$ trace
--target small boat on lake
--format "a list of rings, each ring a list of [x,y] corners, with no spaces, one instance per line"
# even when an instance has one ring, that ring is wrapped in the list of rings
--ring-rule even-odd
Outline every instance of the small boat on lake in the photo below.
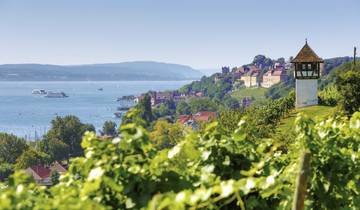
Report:
[[[117,101],[132,101],[136,98],[135,97],[134,95],[129,95],[125,96],[119,97],[118,96]]]
[[[116,118],[121,118],[123,113],[121,112],[115,112],[114,114]]]
[[[98,91],[103,91],[103,88],[98,88]]]
[[[50,98],[64,98],[69,97],[63,92],[48,92],[45,96],[45,97]]]
[[[45,95],[48,93],[43,89],[34,89],[33,91],[32,89],[32,94],[37,95]]]
[[[126,106],[120,106],[122,107],[117,107],[117,110],[120,111],[127,111],[132,107]]]

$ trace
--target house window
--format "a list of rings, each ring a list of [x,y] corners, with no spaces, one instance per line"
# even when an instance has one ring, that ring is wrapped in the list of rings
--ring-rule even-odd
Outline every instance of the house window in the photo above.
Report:
[[[308,64],[308,69],[312,69],[312,65],[310,64]]]

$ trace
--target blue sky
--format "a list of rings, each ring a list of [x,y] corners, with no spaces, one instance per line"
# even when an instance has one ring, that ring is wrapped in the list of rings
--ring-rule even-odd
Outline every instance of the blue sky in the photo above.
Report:
[[[250,0],[246,1],[234,0],[0,0],[0,63],[35,63],[68,64],[114,62],[141,60],[149,60],[185,64],[197,68],[215,68],[225,65],[235,66],[249,63],[256,54],[264,54],[273,58],[294,56],[304,43],[305,38],[308,38],[310,45],[322,58],[351,55],[353,46],[360,46],[360,0]]]

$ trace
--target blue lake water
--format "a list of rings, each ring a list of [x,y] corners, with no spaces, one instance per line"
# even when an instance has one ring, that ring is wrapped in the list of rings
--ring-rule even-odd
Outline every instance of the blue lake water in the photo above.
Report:
[[[79,117],[82,122],[93,124],[97,130],[101,129],[103,123],[107,120],[112,120],[119,124],[119,119],[115,118],[113,114],[120,103],[116,101],[117,98],[126,95],[137,95],[152,90],[158,91],[165,90],[174,90],[192,81],[121,81],[117,82],[111,81],[107,82],[102,81],[96,82],[88,82],[0,82],[0,132],[12,133],[21,137],[33,140],[35,136],[41,136],[49,129],[51,120],[56,116],[75,115]],[[31,95],[32,89],[44,89],[48,91],[61,91],[66,93],[70,97],[66,98],[46,98],[41,96]],[[103,91],[99,91],[98,88],[103,88]]]

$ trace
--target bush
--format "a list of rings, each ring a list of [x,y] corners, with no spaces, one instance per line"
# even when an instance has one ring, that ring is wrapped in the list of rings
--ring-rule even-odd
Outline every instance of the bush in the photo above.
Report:
[[[296,120],[296,141],[285,151],[271,139],[251,139],[252,134],[243,129],[247,122],[242,121],[236,131],[228,136],[223,134],[216,122],[208,126],[204,134],[198,135],[191,134],[169,150],[157,151],[150,142],[146,130],[129,124],[122,128],[122,138],[116,138],[110,142],[97,139],[94,133],[86,133],[82,143],[86,155],[72,160],[68,173],[60,179],[60,183],[50,188],[37,187],[24,174],[16,173],[10,178],[6,185],[0,183],[0,209],[68,209],[71,205],[76,209],[145,209],[149,210],[168,209],[252,209],[290,209],[299,167],[298,157],[305,151],[311,152],[311,172],[305,205],[306,209],[355,209],[360,205],[357,193],[360,189],[360,181],[358,177],[360,169],[358,148],[360,144],[360,113],[356,113],[350,120],[343,118],[332,118],[317,123],[300,115]]]
[[[319,100],[319,104],[321,105],[332,106],[336,106],[341,97],[341,96],[338,91],[334,85],[330,85],[326,87],[325,86],[324,90],[320,91],[318,94]]]
[[[350,70],[352,71],[343,72],[339,74],[335,83],[337,90],[340,95],[339,105],[344,112],[349,116],[350,116],[355,112],[359,110],[360,106],[360,72],[355,70]]]

